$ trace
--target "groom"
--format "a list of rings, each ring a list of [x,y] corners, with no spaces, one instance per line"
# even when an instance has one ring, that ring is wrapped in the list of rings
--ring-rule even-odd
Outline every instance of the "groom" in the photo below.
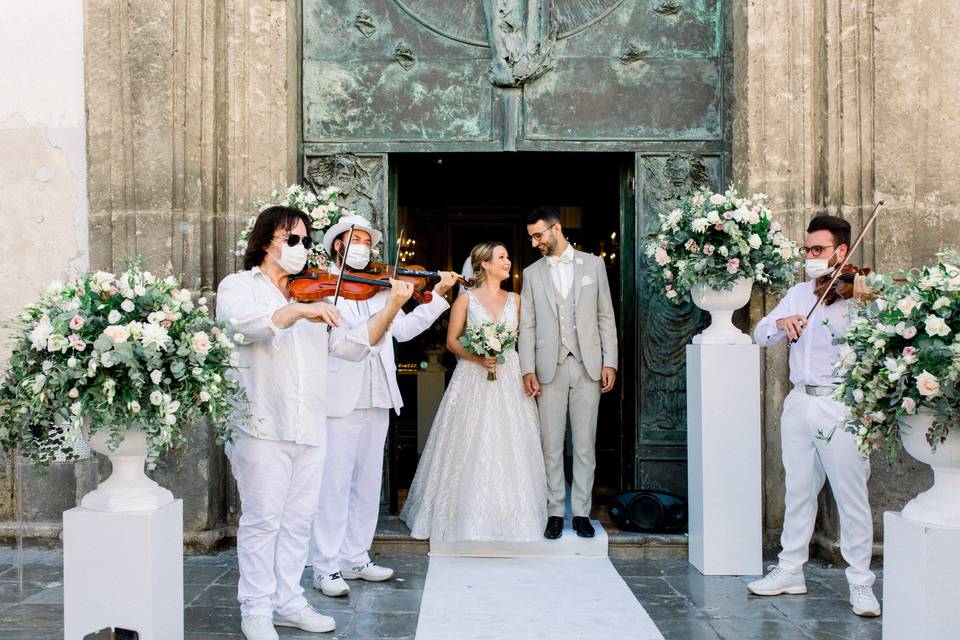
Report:
[[[590,521],[595,464],[595,446],[598,407],[601,394],[610,391],[615,384],[617,367],[617,334],[612,302],[604,264],[598,256],[574,250],[564,236],[558,208],[543,206],[530,213],[526,218],[528,238],[544,257],[524,270],[521,300],[519,354],[525,393],[538,399],[542,444],[547,476],[548,518],[544,535],[549,540],[562,536],[565,509],[564,444],[569,413],[574,451],[571,499],[574,529],[580,537],[592,537],[595,533]]]

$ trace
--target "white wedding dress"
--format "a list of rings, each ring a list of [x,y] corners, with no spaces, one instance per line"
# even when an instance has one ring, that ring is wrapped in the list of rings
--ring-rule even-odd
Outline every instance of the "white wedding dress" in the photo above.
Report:
[[[497,366],[497,380],[489,381],[485,368],[474,362],[463,360],[458,362],[435,418],[405,505],[400,517],[410,527],[413,538],[440,541],[532,541],[542,539],[546,516],[546,479],[535,400],[524,395],[518,356],[515,348],[505,352],[505,363]],[[473,293],[468,292],[467,324],[477,325],[492,319]],[[500,318],[508,328],[516,330],[518,323],[517,295],[510,294]]]

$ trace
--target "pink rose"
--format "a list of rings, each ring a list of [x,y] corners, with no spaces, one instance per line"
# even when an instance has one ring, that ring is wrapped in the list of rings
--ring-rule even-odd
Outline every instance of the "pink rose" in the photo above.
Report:
[[[726,268],[729,273],[733,274],[737,272],[740,266],[740,262],[738,258],[732,258],[728,260]]]
[[[80,329],[84,326],[84,322],[83,318],[79,315],[75,315],[71,320],[69,325],[71,329],[75,331]]]
[[[719,224],[714,225],[714,229],[717,231],[723,231],[724,228],[722,223],[717,223]]]
[[[715,249],[713,245],[709,244],[707,244],[703,247],[703,251],[704,255],[709,256],[713,255]]]
[[[902,407],[907,414],[914,414],[916,411],[916,402],[911,398],[905,397],[902,402]]]

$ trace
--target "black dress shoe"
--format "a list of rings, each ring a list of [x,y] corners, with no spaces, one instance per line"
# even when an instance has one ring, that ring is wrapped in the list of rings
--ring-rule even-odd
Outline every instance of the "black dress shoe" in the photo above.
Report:
[[[592,538],[595,534],[595,530],[589,520],[589,518],[580,516],[581,517],[574,517],[572,523],[573,528],[579,537]]]
[[[544,537],[551,540],[560,538],[562,534],[564,525],[564,521],[563,517],[553,516],[548,517],[546,528],[544,532]]]

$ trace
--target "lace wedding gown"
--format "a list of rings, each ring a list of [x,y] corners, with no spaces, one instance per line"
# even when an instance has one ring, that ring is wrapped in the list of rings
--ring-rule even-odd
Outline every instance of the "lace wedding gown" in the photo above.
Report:
[[[497,379],[489,382],[486,370],[479,364],[464,360],[459,361],[438,410],[405,505],[400,517],[411,528],[413,538],[441,541],[532,541],[541,539],[546,518],[546,482],[536,403],[524,395],[517,351],[512,349],[505,353],[505,363],[497,366]],[[486,310],[471,292],[468,301],[467,323],[475,326],[491,319]],[[500,317],[508,328],[516,330],[518,324],[516,296],[511,293]]]

